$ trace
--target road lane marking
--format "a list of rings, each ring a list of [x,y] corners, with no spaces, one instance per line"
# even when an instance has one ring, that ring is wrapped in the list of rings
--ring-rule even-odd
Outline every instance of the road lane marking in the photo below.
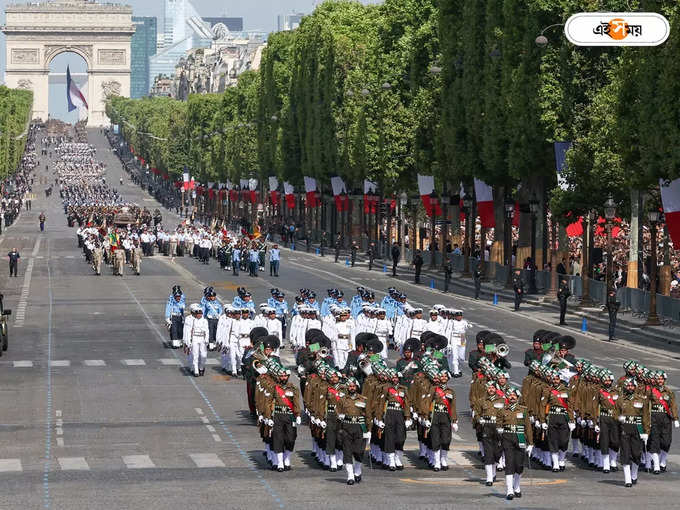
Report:
[[[176,359],[160,359],[161,364],[167,366],[180,366],[181,364],[180,360]]]
[[[16,368],[29,368],[33,367],[33,362],[28,360],[24,360],[20,361],[14,361],[12,365]]]
[[[62,470],[90,470],[90,467],[86,461],[84,457],[58,457],[58,462]]]
[[[203,453],[199,454],[189,454],[189,456],[198,468],[204,468],[225,467],[225,465],[221,459],[217,455],[213,453]]]
[[[209,432],[214,433],[216,432],[215,428],[211,425],[206,425],[206,429],[207,428]]]
[[[130,455],[126,456],[122,456],[122,459],[128,469],[142,469],[155,468],[155,465],[148,455]]]
[[[145,361],[141,359],[125,359],[127,360],[122,360],[123,364],[127,365],[128,366],[142,366],[147,365]]]
[[[212,436],[215,442],[222,442],[222,441],[221,437],[217,434],[212,434]]]
[[[52,367],[69,367],[71,363],[70,360],[50,360],[49,362],[49,366]]]
[[[202,409],[200,408],[195,408],[196,413],[200,415],[203,415],[204,413]]]
[[[97,366],[106,366],[106,362],[103,360],[92,359],[94,360],[84,360],[83,363],[86,366],[94,367]]]
[[[32,273],[34,265],[34,258],[37,254],[42,240],[39,236],[35,243],[32,253],[32,258],[28,261],[24,275],[24,278],[20,300],[17,306],[17,315],[15,316],[14,327],[23,327],[25,323],[25,312],[29,295],[30,286]]]
[[[209,419],[207,417],[203,416],[202,415],[201,420],[204,424],[208,424],[209,423]]]
[[[22,463],[20,459],[0,459],[0,472],[19,472],[23,471]]]

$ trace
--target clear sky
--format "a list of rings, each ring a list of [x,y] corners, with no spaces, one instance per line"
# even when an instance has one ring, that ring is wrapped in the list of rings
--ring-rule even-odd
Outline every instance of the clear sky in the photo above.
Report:
[[[277,15],[294,13],[299,12],[307,14],[312,12],[319,0],[190,0],[200,15],[208,17],[223,16],[244,18],[244,29],[249,30],[258,30],[268,32],[276,30],[277,24]],[[109,0],[107,2],[131,5],[135,16],[157,16],[159,32],[163,27],[164,0],[132,0],[117,2]],[[66,100],[65,83],[52,83],[50,87],[50,94],[49,99],[51,115],[69,121],[73,121],[74,116],[66,114]],[[71,66],[71,72],[84,72],[84,61],[78,56],[71,54],[65,54],[60,58],[55,59],[50,70],[57,73],[65,73],[67,63]],[[4,77],[5,61],[5,54],[4,35],[0,34],[0,68]],[[17,0],[0,0],[1,15],[4,25],[4,8],[9,3],[28,3]],[[381,0],[362,0],[363,3],[376,3]],[[81,79],[75,80],[82,86]]]

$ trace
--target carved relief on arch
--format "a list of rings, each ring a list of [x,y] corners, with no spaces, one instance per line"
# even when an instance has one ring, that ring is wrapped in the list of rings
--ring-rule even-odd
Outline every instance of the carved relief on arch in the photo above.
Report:
[[[108,99],[111,96],[119,96],[121,91],[121,85],[118,81],[114,80],[108,80],[102,83],[102,87],[104,95],[104,97]]]
[[[93,49],[92,45],[69,45],[59,44],[57,45],[45,45],[44,50],[45,60],[45,64],[47,67],[53,58],[60,53],[67,52],[73,52],[79,54],[84,57],[89,68],[93,53]]]
[[[20,79],[18,82],[17,87],[18,89],[27,90],[33,90],[33,84],[31,80],[29,79]]]

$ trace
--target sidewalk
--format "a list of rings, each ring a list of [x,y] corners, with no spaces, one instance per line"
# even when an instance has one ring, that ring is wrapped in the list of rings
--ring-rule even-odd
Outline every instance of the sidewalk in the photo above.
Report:
[[[637,340],[644,340],[656,344],[660,343],[680,348],[680,324],[650,327],[644,326],[646,319],[635,317],[628,311],[618,313],[616,332],[635,336]],[[566,320],[569,325],[586,334],[591,330],[591,326],[607,329],[609,322],[608,313],[600,306],[589,308],[580,308],[577,300],[571,298],[568,305]],[[532,316],[537,314],[544,320],[557,322],[559,317],[559,307],[557,301],[551,301],[543,294],[526,295],[520,308],[526,311],[529,304]],[[483,281],[479,299],[493,301],[495,295],[501,304],[514,303],[514,292],[495,282]],[[472,278],[462,278],[460,273],[453,273],[449,287],[449,293],[457,295],[474,296],[474,284]],[[444,291],[444,276],[442,271],[437,269],[432,270],[423,266],[421,273],[421,284],[425,287]],[[400,264],[397,270],[397,280],[413,282],[415,274],[413,267]],[[392,261],[385,259],[374,259],[373,271],[391,274]],[[368,260],[365,254],[358,253],[355,266],[363,268],[368,268]],[[350,256],[348,250],[341,250],[338,264],[349,265]],[[335,253],[333,249],[325,248],[325,258],[333,260]],[[296,245],[296,252],[306,252],[306,245],[304,241]],[[317,254],[318,245],[311,245],[309,255]],[[584,318],[586,322],[586,331],[582,330]],[[288,248],[291,253],[295,253]]]

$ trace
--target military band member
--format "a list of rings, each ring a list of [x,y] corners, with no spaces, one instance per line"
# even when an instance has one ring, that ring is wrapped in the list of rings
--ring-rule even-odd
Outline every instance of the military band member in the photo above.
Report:
[[[486,391],[486,398],[476,402],[475,414],[478,418],[477,421],[481,430],[481,440],[483,444],[483,458],[486,474],[486,486],[492,486],[496,476],[496,464],[501,458],[502,452],[498,430],[498,416],[505,406],[505,399],[498,396],[496,389],[496,383],[492,380],[488,380],[485,385]]]
[[[301,403],[299,391],[293,384],[289,382],[290,371],[282,368],[278,371],[277,379],[272,391],[270,409],[270,416],[272,444],[272,450],[276,457],[276,471],[281,472],[291,469],[290,457],[294,450],[297,434],[297,429],[301,424]]]
[[[449,375],[448,371],[441,371],[433,377],[432,383],[422,405],[431,412],[428,416],[430,447],[433,453],[433,468],[435,472],[448,470],[447,456],[452,438],[452,432],[458,432],[455,391],[448,387]]]

